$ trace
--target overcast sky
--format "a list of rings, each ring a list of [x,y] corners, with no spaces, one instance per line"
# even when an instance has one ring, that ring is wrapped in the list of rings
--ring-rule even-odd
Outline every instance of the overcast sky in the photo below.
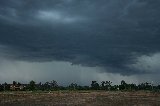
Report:
[[[42,81],[55,80],[62,84],[66,84],[74,82],[82,84],[88,84],[90,80],[95,80],[99,81],[104,80],[110,80],[118,84],[123,79],[129,82],[153,81],[157,83],[160,79],[158,75],[160,75],[160,11],[160,0],[1,0],[0,3],[0,82],[17,80],[19,81],[26,82],[30,80]]]

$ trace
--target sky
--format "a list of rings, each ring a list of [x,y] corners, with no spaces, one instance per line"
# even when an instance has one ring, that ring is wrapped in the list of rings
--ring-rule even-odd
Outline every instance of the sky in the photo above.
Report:
[[[66,85],[73,82],[83,85],[88,84],[93,80],[101,81],[104,80],[110,80],[116,84],[125,79],[129,83],[139,83],[145,81],[153,81],[159,84],[160,66],[160,11],[160,0],[90,0],[1,0],[0,3],[0,83],[5,81],[10,82],[14,80],[22,82],[28,82],[31,80],[46,82],[44,81],[57,80],[61,85]]]

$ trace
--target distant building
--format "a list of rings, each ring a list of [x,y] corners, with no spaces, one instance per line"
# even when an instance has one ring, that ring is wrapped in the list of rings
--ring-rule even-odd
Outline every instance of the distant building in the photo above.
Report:
[[[10,90],[16,91],[23,90],[25,90],[23,89],[27,87],[26,86],[22,84],[23,85],[15,85],[11,84],[10,86]]]

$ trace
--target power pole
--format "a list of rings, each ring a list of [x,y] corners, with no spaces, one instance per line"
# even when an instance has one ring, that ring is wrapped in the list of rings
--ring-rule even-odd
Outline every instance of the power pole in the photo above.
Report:
[[[153,89],[153,80],[151,86],[152,84],[152,91]]]

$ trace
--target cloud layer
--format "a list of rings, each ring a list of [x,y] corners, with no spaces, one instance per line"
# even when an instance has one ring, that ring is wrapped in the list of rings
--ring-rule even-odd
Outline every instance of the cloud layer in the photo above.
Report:
[[[157,82],[159,79],[159,75],[155,74],[149,74],[141,75],[143,74],[127,76],[123,76],[119,74],[103,72],[104,73],[99,73],[99,69],[100,70],[97,66],[96,68],[92,67],[84,67],[80,65],[71,65],[71,63],[67,62],[57,62],[57,61],[38,63],[40,62],[29,62],[8,60],[4,59],[4,61],[1,57],[0,68],[0,83],[5,83],[3,82],[12,83],[13,79],[15,81],[19,81],[22,83],[29,83],[29,81],[33,80],[37,83],[41,82],[44,83],[47,81],[49,81],[56,80],[60,86],[61,85],[67,86],[72,83],[76,83],[82,85],[90,85],[93,80],[95,80],[99,82],[109,80],[113,82],[113,84],[120,84],[121,79],[122,80],[124,80],[128,83],[134,83],[138,84],[146,81],[151,82],[153,81],[155,85],[159,84]]]
[[[104,68],[105,72],[118,73],[125,75],[129,75],[143,73],[148,73],[148,71],[142,71],[147,70],[144,65],[140,65],[144,68],[133,68],[132,65],[142,63],[147,64],[142,61],[136,61],[137,57],[148,58],[147,55],[153,55],[160,52],[160,35],[159,37],[160,29],[160,12],[159,14],[160,6],[159,8],[160,1],[158,0],[150,1],[152,0],[134,0],[130,1],[126,0],[99,0],[101,1],[93,0],[47,0],[43,1],[35,0],[7,0],[3,1],[0,1],[0,48],[1,56],[14,60],[43,62],[50,61],[66,61],[70,62],[74,64],[79,64],[87,66],[100,67]],[[147,57],[143,57],[144,55]]]

